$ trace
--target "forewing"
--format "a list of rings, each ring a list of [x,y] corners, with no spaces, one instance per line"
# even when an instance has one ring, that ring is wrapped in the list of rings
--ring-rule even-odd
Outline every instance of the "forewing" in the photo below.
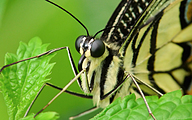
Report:
[[[169,92],[175,90],[182,88],[184,91],[190,86],[192,70],[191,69],[191,44],[192,36],[189,35],[191,28],[190,22],[187,23],[184,19],[186,6],[186,1],[181,2],[175,1],[165,8],[148,20],[145,20],[149,23],[143,25],[143,23],[138,21],[137,25],[131,32],[122,46],[120,50],[120,56],[124,58],[124,62],[125,70],[130,73],[135,74],[137,78],[149,84],[155,88],[163,93]],[[144,91],[148,94],[152,94],[146,87],[141,85]],[[137,26],[144,26],[140,30]],[[189,7],[187,11],[192,11]]]

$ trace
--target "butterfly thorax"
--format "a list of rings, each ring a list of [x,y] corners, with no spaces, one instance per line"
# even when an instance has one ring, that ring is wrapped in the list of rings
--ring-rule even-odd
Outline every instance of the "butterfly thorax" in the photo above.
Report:
[[[80,42],[80,52],[82,56],[81,57],[79,63],[79,68],[82,69],[86,68],[86,72],[85,73],[81,75],[81,87],[85,94],[91,94],[93,97],[93,103],[98,106],[101,107],[105,107],[118,97],[122,97],[122,98],[127,95],[130,94],[131,84],[132,84],[131,80],[128,79],[120,88],[116,89],[115,88],[121,84],[125,77],[125,75],[123,66],[123,59],[119,58],[119,57],[116,53],[115,55],[117,49],[111,49],[115,47],[111,47],[102,41],[102,42],[104,46],[104,51],[102,55],[98,57],[99,56],[95,57],[92,55],[91,47],[92,48],[91,44],[96,40],[90,37],[85,39],[85,36],[82,37],[84,40]],[[109,92],[114,91],[111,93]]]

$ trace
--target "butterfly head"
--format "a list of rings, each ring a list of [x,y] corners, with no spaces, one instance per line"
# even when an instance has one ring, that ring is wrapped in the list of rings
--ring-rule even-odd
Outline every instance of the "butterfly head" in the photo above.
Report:
[[[104,42],[98,39],[94,39],[93,37],[82,35],[83,36],[79,36],[76,40],[75,45],[77,51],[82,55],[79,61],[78,66],[79,71],[83,70],[82,69],[82,64],[84,59],[87,58],[98,58],[102,56],[104,54],[105,50],[105,44],[103,43]]]

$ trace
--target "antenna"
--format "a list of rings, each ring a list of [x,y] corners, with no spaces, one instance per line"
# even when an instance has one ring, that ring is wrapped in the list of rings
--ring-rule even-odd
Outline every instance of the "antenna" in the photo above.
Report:
[[[47,0],[46,1],[48,2],[59,8],[64,11],[72,17],[82,26],[83,26],[86,31],[87,35],[88,37],[89,35],[89,34],[88,30],[82,22],[75,17],[75,16],[65,9],[57,4],[51,1]]]
[[[102,29],[96,33],[93,37],[94,38],[101,32],[103,31],[114,27],[114,28],[119,26],[109,26],[107,27],[103,29]]]

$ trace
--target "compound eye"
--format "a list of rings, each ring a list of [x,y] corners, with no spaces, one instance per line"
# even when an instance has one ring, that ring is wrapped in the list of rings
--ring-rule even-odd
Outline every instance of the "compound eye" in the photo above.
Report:
[[[91,48],[91,56],[94,57],[98,57],[102,56],[105,51],[105,47],[104,43],[100,40],[96,40],[92,43]]]
[[[83,40],[83,38],[87,36],[84,35],[79,36],[76,40],[75,45],[76,50],[80,53],[80,44]]]

